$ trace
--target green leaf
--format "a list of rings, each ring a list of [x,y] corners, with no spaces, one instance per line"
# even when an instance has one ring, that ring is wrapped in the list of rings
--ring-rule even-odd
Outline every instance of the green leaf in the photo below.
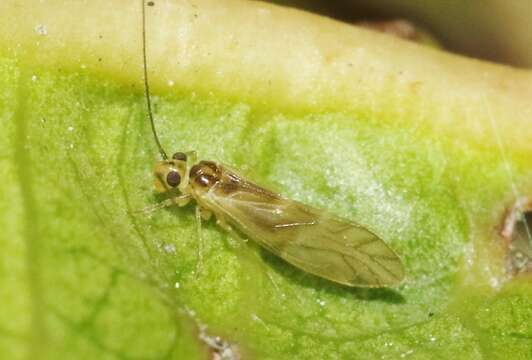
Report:
[[[159,202],[152,189],[152,169],[157,153],[146,116],[142,87],[139,2],[74,3],[59,1],[39,4],[4,1],[0,10],[7,21],[0,23],[0,175],[0,243],[3,250],[0,265],[0,358],[206,358],[215,335],[233,344],[243,358],[277,359],[310,358],[403,358],[526,359],[532,355],[532,284],[524,275],[513,280],[504,272],[505,249],[498,231],[506,210],[521,195],[530,195],[532,180],[532,100],[532,73],[462,58],[300,12],[252,2],[158,2],[148,10],[148,56],[157,128],[167,152],[196,150],[200,157],[230,164],[256,182],[290,197],[354,220],[374,230],[400,254],[407,271],[407,280],[396,289],[349,289],[299,271],[250,242],[241,243],[211,222],[203,224],[204,260],[202,271],[196,274],[198,240],[193,206],[150,213],[139,211]]]

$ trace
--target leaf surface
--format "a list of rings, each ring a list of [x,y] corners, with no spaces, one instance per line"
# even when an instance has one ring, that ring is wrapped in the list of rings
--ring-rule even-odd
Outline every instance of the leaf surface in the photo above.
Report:
[[[395,249],[405,264],[407,280],[395,289],[351,289],[305,274],[252,244],[231,237],[212,222],[203,225],[205,263],[197,275],[197,238],[193,207],[163,210],[149,215],[137,211],[159,202],[152,189],[152,167],[157,155],[146,116],[142,87],[139,3],[97,2],[82,5],[58,1],[37,4],[5,1],[0,9],[8,21],[0,23],[0,175],[0,241],[2,252],[0,267],[0,354],[2,358],[206,358],[209,351],[198,335],[199,329],[237,345],[243,358],[278,359],[309,358],[440,358],[489,359],[501,357],[526,360],[532,353],[532,285],[526,275],[510,281],[504,271],[505,253],[498,231],[505,209],[515,201],[515,195],[532,191],[532,80],[528,72],[465,59],[303,13],[258,3],[199,1],[194,3],[157,1],[148,14],[148,55],[157,128],[167,152],[196,150],[201,158],[230,164],[256,182],[289,197],[367,225]]]

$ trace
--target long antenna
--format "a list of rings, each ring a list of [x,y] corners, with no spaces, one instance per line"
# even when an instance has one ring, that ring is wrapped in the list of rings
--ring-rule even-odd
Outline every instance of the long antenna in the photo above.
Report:
[[[163,160],[167,160],[168,156],[162,147],[156,132],[152,111],[149,86],[148,77],[147,67],[146,44],[146,20],[145,7],[144,0],[141,0],[142,6],[142,38],[143,60],[143,67],[146,103],[151,126],[152,132],[157,146]]]

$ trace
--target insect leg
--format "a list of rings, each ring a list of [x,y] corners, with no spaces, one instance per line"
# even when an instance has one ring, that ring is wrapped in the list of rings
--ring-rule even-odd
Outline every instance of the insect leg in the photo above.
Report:
[[[259,267],[273,285],[274,288],[281,294],[279,287],[273,278],[269,269],[265,267],[263,262],[258,254],[254,252],[250,252],[249,249],[240,249],[239,253],[254,264]],[[217,225],[229,233],[229,235],[238,240],[244,243],[248,242],[248,239],[244,238],[234,229],[227,223],[223,217],[218,216],[216,221]],[[284,296],[284,294],[281,295]]]
[[[222,216],[217,216],[216,220],[216,224],[219,226],[228,233],[232,237],[237,240],[239,240],[238,244],[248,242],[248,239],[243,237],[228,224]],[[239,247],[237,246],[231,245],[233,246],[231,247]]]
[[[196,272],[195,276],[198,277],[201,271],[203,263],[203,247],[202,226],[202,210],[200,206],[198,205],[195,212],[197,224],[198,246],[197,253],[198,251],[198,260],[196,268]]]
[[[241,234],[235,230],[232,226],[227,223],[223,217],[218,214],[216,214],[216,224],[219,226],[228,233],[230,237],[232,237],[234,240],[238,240],[236,242],[228,240],[227,242],[229,246],[234,249],[239,248],[242,243],[247,243],[248,239],[241,236]]]
[[[212,215],[212,211],[206,209],[198,206],[200,209],[201,218],[206,221],[210,219]]]
[[[144,208],[140,210],[134,211],[136,213],[140,213],[149,214],[160,209],[176,205],[181,207],[185,205],[191,200],[191,196],[187,194],[182,195],[178,196],[172,198],[166,199],[155,205]]]
[[[216,224],[226,231],[227,232],[234,236],[238,238],[242,238],[237,234],[236,234],[232,227],[221,217],[218,217],[216,220]],[[244,242],[246,241],[244,240],[243,240]]]

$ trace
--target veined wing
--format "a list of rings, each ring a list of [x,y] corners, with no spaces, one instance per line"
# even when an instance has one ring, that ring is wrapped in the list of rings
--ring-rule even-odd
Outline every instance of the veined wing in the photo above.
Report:
[[[380,287],[398,284],[404,277],[403,265],[397,255],[388,247],[384,241],[368,230],[348,220],[342,219],[298,202],[283,198],[241,178],[231,172],[225,180],[214,186],[205,196],[204,200],[229,223],[251,239],[288,262],[305,271],[344,285],[367,287]]]

